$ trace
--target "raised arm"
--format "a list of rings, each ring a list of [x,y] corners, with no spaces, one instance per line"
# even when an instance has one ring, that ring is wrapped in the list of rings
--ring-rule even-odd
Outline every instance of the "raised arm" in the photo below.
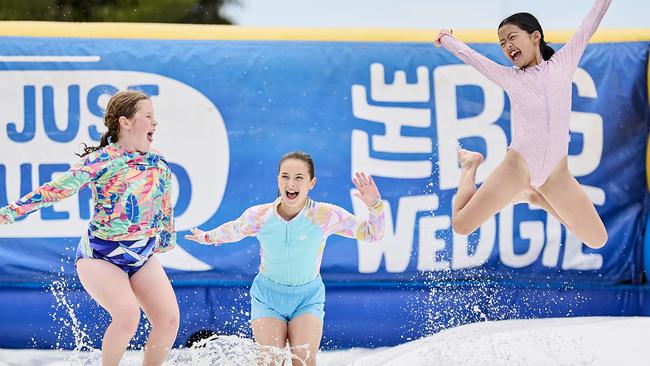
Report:
[[[324,234],[327,236],[334,234],[363,241],[371,242],[379,240],[383,238],[385,227],[385,221],[383,209],[384,207],[382,199],[378,199],[373,205],[368,206],[369,212],[368,219],[362,220],[352,214],[343,208],[333,205],[327,205],[328,212],[327,217],[327,221],[324,226]]]
[[[589,41],[597,29],[601,21],[610,5],[612,0],[595,0],[590,11],[586,16],[578,29],[568,42],[554,56],[562,63],[568,66],[568,70],[573,72],[577,66],[583,53],[587,46]]]
[[[206,232],[196,228],[192,229],[192,234],[184,236],[187,239],[192,240],[202,244],[211,244],[218,245],[224,243],[237,242],[248,236],[255,236],[261,229],[268,214],[273,206],[269,204],[250,207],[238,219],[225,223],[214,229]]]
[[[473,67],[482,74],[505,90],[507,89],[514,78],[516,72],[511,68],[498,64],[477,52],[473,50],[463,42],[454,37],[450,31],[446,30],[442,30],[435,41],[436,46],[442,46],[464,62],[464,63]]]
[[[334,205],[325,204],[316,209],[324,211],[316,213],[314,216],[320,218],[324,222],[320,222],[324,235],[327,236],[335,234],[364,241],[376,241],[382,239],[384,232],[385,222],[383,210],[384,206],[377,187],[372,177],[366,175],[362,173],[356,173],[353,182],[358,191],[354,196],[360,199],[368,206],[369,212],[369,217],[365,220],[361,220],[344,209]]]
[[[48,182],[14,202],[4,207],[0,208],[0,223],[12,223],[19,217],[29,214],[42,208],[50,206],[57,202],[69,197],[75,194],[92,180],[106,166],[106,161],[100,161],[95,154],[93,158],[87,158],[78,162],[67,171],[53,181]]]

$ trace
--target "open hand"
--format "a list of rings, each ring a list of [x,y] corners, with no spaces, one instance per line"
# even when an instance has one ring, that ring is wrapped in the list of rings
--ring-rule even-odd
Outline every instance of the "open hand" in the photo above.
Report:
[[[358,192],[353,195],[360,199],[368,206],[370,206],[376,202],[376,200],[381,198],[380,194],[376,185],[372,177],[371,176],[367,176],[363,173],[356,172],[356,177],[353,178],[353,182]]]
[[[190,235],[185,235],[184,238],[190,240],[194,241],[201,244],[210,244],[209,240],[207,236],[208,233],[204,231],[197,228],[192,228],[191,230],[192,234]]]
[[[453,34],[453,30],[449,29],[442,29],[437,37],[434,42],[434,45],[437,47],[441,47],[442,45],[441,40],[444,36]]]

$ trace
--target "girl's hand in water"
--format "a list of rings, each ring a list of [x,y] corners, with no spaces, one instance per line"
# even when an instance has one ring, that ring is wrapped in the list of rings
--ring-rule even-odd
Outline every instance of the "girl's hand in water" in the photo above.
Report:
[[[356,177],[353,178],[353,182],[356,188],[359,192],[355,193],[354,196],[360,199],[368,206],[373,205],[377,200],[381,198],[380,193],[372,177],[371,176],[367,176],[363,173],[356,172]]]
[[[211,244],[208,237],[208,232],[206,232],[197,228],[192,228],[194,229],[191,229],[192,234],[190,235],[185,235],[184,238],[190,240],[194,241],[201,244]]]
[[[434,42],[434,45],[437,47],[441,47],[442,45],[441,40],[444,36],[453,34],[453,30],[449,29],[442,29],[437,37]]]

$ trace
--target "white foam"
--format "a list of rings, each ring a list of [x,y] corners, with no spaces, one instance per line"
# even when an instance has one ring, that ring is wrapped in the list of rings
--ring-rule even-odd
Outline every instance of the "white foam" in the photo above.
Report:
[[[647,344],[650,333],[650,317],[584,317],[574,318],[492,321],[470,324],[446,330],[430,336],[394,347],[374,349],[357,348],[318,353],[319,366],[337,366],[342,365],[365,366],[474,365],[635,365],[650,364],[650,348]],[[195,364],[248,365],[261,348],[249,340],[231,336],[213,338],[205,348],[172,350],[166,366]],[[73,359],[73,351],[49,350],[18,350],[0,349],[0,366],[22,365],[27,366],[37,365],[52,366],[85,364]],[[120,365],[140,365],[142,358],[142,351],[128,351]],[[99,361],[98,354],[93,354],[95,361]],[[91,357],[85,357],[86,362],[91,362]]]

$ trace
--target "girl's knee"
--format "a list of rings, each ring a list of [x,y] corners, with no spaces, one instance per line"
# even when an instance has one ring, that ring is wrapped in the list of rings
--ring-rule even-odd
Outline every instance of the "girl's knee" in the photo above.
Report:
[[[149,318],[149,320],[151,323],[152,327],[162,330],[167,330],[175,332],[178,330],[180,322],[180,316],[178,311],[170,311],[163,314],[158,314]]]
[[[455,215],[457,216],[452,217],[452,228],[455,233],[461,235],[468,235],[472,233],[475,229],[470,226],[468,222],[459,215]]]
[[[135,334],[140,321],[140,307],[131,305],[133,306],[126,306],[122,308],[111,313],[112,320],[110,325],[121,330],[122,332]]]
[[[608,240],[608,234],[605,228],[603,227],[602,229],[597,231],[596,235],[588,242],[590,243],[584,243],[591,248],[596,249],[602,248],[607,242]]]

